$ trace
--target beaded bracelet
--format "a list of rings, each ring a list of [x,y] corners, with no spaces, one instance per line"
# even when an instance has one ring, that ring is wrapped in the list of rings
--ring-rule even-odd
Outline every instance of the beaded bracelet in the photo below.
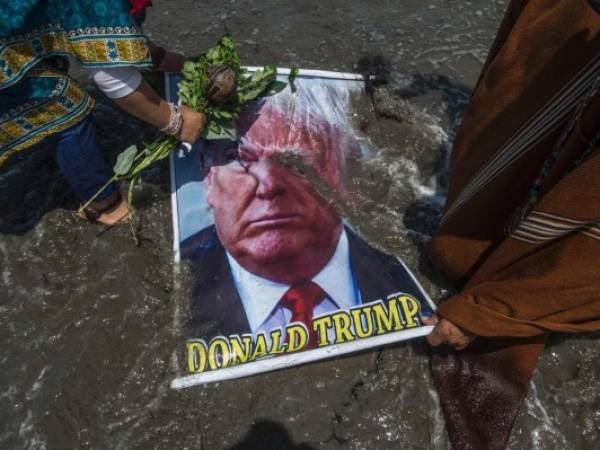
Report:
[[[168,123],[165,127],[161,128],[161,131],[167,133],[165,134],[174,135],[178,134],[181,130],[183,123],[183,117],[181,112],[178,106],[171,102],[168,103],[170,110],[170,117]]]

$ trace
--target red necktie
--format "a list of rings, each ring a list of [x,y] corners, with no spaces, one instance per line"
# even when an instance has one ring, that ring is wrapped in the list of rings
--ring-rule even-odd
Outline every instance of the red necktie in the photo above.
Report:
[[[283,296],[280,302],[283,307],[291,311],[292,314],[290,322],[300,322],[304,324],[308,330],[309,338],[306,349],[313,349],[317,347],[317,335],[312,326],[313,310],[321,301],[328,297],[327,293],[317,284],[309,280],[306,280],[295,284],[290,287]],[[286,343],[289,338],[286,337]]]

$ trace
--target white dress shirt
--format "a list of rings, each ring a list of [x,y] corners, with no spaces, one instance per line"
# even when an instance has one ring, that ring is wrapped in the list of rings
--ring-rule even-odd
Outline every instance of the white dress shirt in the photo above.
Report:
[[[241,267],[231,255],[227,253],[234,281],[245,311],[251,330],[253,334],[263,331],[268,335],[269,331],[279,327],[283,328],[288,325],[291,318],[291,313],[287,308],[283,308],[279,303],[285,292],[289,289],[289,285],[274,282],[251,273]],[[316,306],[313,312],[313,317],[315,317],[341,309],[348,309],[361,303],[360,293],[351,269],[349,246],[346,233],[344,230],[341,235],[335,251],[332,257],[326,265],[312,280],[320,286],[330,297],[323,300]]]

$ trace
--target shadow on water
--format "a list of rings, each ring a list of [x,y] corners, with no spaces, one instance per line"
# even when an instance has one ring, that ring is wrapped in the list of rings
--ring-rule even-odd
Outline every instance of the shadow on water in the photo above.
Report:
[[[285,427],[278,423],[273,421],[263,419],[255,422],[241,441],[226,450],[315,450],[315,448],[306,444],[295,444]]]
[[[562,344],[570,342],[576,343],[578,341],[583,341],[593,340],[600,341],[600,332],[590,332],[578,334],[557,333],[551,334],[547,342],[547,347],[551,348],[559,346]]]
[[[74,209],[77,203],[77,199],[59,173],[50,151],[45,145],[37,145],[12,158],[0,172],[0,233],[22,235],[34,227],[46,213],[57,208]]]

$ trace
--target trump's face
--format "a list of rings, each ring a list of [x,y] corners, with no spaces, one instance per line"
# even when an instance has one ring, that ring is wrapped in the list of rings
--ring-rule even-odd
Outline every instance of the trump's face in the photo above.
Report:
[[[275,281],[289,282],[314,276],[332,256],[342,231],[341,219],[331,204],[317,193],[301,172],[314,174],[329,187],[337,187],[340,181],[339,150],[326,127],[308,129],[288,123],[280,113],[267,109],[249,127],[239,142],[217,150],[228,154],[230,161],[224,165],[212,167],[205,179],[208,203],[213,209],[218,236],[229,253],[247,270]],[[300,167],[300,171],[293,170],[290,166]]]

